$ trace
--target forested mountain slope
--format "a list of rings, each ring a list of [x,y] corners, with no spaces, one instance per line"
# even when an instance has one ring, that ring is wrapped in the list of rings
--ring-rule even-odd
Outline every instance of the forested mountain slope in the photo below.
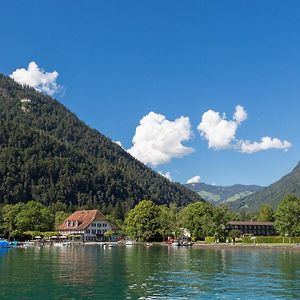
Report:
[[[300,162],[298,165],[288,174],[276,182],[265,188],[242,199],[240,202],[234,203],[235,206],[231,208],[242,210],[240,209],[246,209],[252,211],[258,211],[260,206],[263,204],[267,204],[271,205],[275,210],[279,204],[282,200],[286,194],[294,194],[298,197],[300,197]]]
[[[89,204],[101,207],[120,205],[126,210],[141,200],[146,199],[152,200],[158,204],[174,202],[180,205],[201,200],[200,196],[179,184],[175,184],[153,171],[132,157],[124,150],[102,134],[86,125],[65,107],[54,99],[40,93],[29,87],[23,87],[6,76],[0,75],[0,203],[13,203],[34,199],[46,204],[60,201],[70,205],[80,205]]]
[[[230,186],[223,186],[211,185],[203,183],[191,183],[185,185],[192,190],[197,192],[202,198],[211,203],[215,205],[222,204],[229,204],[232,202],[237,201],[244,197],[262,189],[262,186],[252,185],[247,185],[237,184]]]

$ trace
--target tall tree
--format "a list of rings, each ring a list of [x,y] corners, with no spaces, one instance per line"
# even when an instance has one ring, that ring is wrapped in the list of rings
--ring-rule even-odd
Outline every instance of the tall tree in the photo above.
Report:
[[[283,200],[280,204],[275,214],[275,227],[279,233],[283,236],[288,236],[289,238],[294,237],[300,234],[300,199],[295,196],[296,195],[288,194]]]
[[[25,209],[25,204],[23,203],[17,203],[19,204],[12,205],[8,204],[3,206],[2,210],[3,224],[3,232],[5,236],[9,238],[11,234],[15,233],[13,232],[17,230],[18,230],[17,221],[17,217],[20,212]]]
[[[203,238],[211,233],[212,230],[211,221],[213,214],[213,209],[212,205],[202,202],[196,202],[191,204],[190,204],[183,209],[181,214],[183,227],[187,228],[190,232],[192,237],[197,238]]]
[[[160,213],[159,207],[149,200],[143,200],[136,205],[129,213],[125,221],[126,227],[126,231],[129,236],[135,239],[143,241],[147,241],[155,237],[159,234],[159,211]]]
[[[26,202],[25,208],[20,211],[16,217],[16,228],[22,232],[29,231],[49,231],[53,230],[54,220],[54,214],[50,210],[50,209],[42,205],[41,203],[33,201]]]
[[[163,238],[167,238],[166,237],[175,235],[177,237],[180,231],[180,217],[179,210],[176,204],[171,202],[170,206],[165,205],[161,205],[159,206],[160,212],[159,216],[160,232]]]
[[[226,238],[228,234],[228,223],[232,218],[232,214],[229,210],[227,206],[218,206],[213,209],[213,212],[211,220],[211,229],[214,236],[216,242],[218,242],[221,240],[225,241]]]
[[[258,221],[265,222],[273,222],[274,220],[274,213],[275,213],[271,206],[267,204],[261,205],[258,217]]]

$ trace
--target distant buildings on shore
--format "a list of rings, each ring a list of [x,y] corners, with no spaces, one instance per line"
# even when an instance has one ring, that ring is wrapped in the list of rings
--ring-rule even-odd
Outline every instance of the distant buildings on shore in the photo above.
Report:
[[[277,235],[277,233],[272,222],[268,222],[248,221],[230,221],[228,225],[229,225],[229,230],[239,230],[242,236],[243,235],[264,236],[272,236]]]
[[[118,229],[118,227],[106,219],[106,218],[100,211],[96,210],[82,210],[75,212],[66,219],[63,223],[58,226],[58,230],[61,235],[72,235],[81,236],[82,241],[99,241],[104,240],[105,233],[110,230],[115,233]]]

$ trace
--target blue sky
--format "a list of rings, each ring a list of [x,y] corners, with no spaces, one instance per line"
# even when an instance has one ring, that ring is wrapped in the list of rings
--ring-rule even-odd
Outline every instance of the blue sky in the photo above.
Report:
[[[19,68],[27,68],[29,63],[33,61],[46,72],[58,71],[56,82],[62,88],[54,96],[89,125],[116,141],[121,141],[125,150],[133,147],[132,140],[141,119],[146,116],[151,119],[148,127],[142,127],[137,146],[143,154],[146,150],[141,145],[149,135],[153,135],[153,145],[161,147],[162,152],[167,151],[169,161],[152,167],[157,171],[170,173],[174,181],[184,182],[198,174],[203,182],[225,185],[238,183],[268,185],[287,173],[296,165],[300,157],[299,113],[300,109],[300,5],[299,1],[253,0],[237,1],[141,1],[20,1],[2,1],[0,8],[1,41],[0,54],[0,72],[8,75]],[[247,113],[248,118],[237,125],[234,137],[225,148],[208,147],[209,140],[196,129],[202,118],[209,109],[221,115],[226,112],[227,121],[235,122],[232,118],[237,105],[241,105]],[[266,136],[279,139],[283,149],[271,149],[250,153],[241,153],[240,144],[250,140],[252,146]],[[161,146],[165,141],[159,139],[163,130],[178,139],[178,145],[183,147],[176,156],[176,145]],[[155,118],[161,115],[167,120],[162,128],[158,126],[157,134],[149,132],[153,121],[149,116],[149,112],[155,112]],[[171,123],[182,116],[190,123],[189,138],[185,138],[176,131],[177,125],[182,129],[185,122]],[[284,141],[291,143],[291,147],[284,147]],[[192,147],[193,152],[185,150]]]

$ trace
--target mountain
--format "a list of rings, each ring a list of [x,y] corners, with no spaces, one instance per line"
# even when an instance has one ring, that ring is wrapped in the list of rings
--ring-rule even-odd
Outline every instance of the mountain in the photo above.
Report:
[[[233,208],[241,210],[242,209],[246,209],[252,211],[258,211],[260,206],[263,204],[268,204],[275,209],[276,209],[278,205],[284,197],[285,195],[290,193],[294,194],[300,198],[300,162],[298,165],[288,174],[276,182],[265,188],[261,190],[242,199],[239,203],[235,203]]]
[[[37,200],[48,205],[59,201],[71,206],[79,206],[88,205],[98,207],[103,210],[117,206],[124,212],[143,199],[152,200],[158,204],[165,204],[174,202],[181,206],[194,201],[202,201],[201,197],[179,184],[171,182],[132,157],[119,146],[96,130],[92,129],[79,119],[65,107],[56,100],[29,87],[23,87],[4,75],[0,75],[0,203],[15,203],[21,201],[25,202],[32,199]]]
[[[185,186],[198,193],[202,198],[211,203],[215,205],[222,204],[228,204],[230,207],[232,203],[237,202],[246,196],[258,191],[262,189],[262,186],[252,185],[245,185],[237,184],[230,186],[221,186],[211,185],[203,183],[190,183]]]

